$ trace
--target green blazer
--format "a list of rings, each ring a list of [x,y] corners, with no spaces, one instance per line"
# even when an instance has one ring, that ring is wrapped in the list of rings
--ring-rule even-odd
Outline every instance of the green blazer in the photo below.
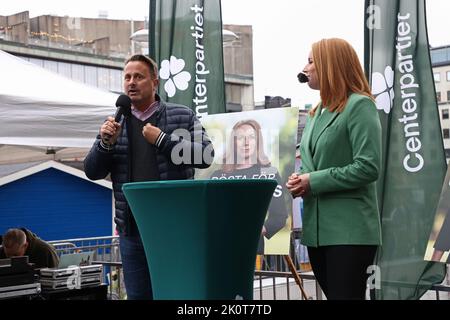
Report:
[[[370,98],[357,94],[351,94],[343,113],[330,112],[325,107],[323,113],[321,104],[317,109],[314,117],[308,117],[301,141],[300,148],[302,163],[301,173],[310,173],[311,193],[304,198],[303,229],[302,244],[312,247],[334,245],[381,245],[381,229],[376,190],[376,181],[379,175],[381,160],[381,127],[375,104]]]

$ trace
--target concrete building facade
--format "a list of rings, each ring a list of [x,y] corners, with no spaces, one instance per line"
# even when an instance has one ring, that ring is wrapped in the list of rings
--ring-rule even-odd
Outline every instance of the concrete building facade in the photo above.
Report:
[[[224,25],[224,29],[231,31],[236,34],[238,38],[231,42],[224,43],[224,64],[227,108],[229,112],[254,110],[254,96],[253,73],[253,34],[251,26],[229,25]]]
[[[75,80],[97,87],[115,92],[121,92],[123,63],[127,57],[136,52],[148,53],[147,49],[138,42],[130,40],[130,36],[136,31],[147,28],[147,21],[114,20],[102,18],[97,19],[47,15],[30,18],[29,11],[8,16],[0,16],[0,49]],[[238,36],[235,40],[224,43],[224,63],[227,112],[234,112],[254,109],[253,61],[252,26],[224,25],[224,28],[233,32]]]

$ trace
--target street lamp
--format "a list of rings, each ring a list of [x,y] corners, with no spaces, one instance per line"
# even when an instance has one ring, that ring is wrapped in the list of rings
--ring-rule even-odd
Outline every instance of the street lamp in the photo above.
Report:
[[[148,44],[148,29],[141,29],[135,32],[130,36],[130,40],[138,42],[147,42]]]
[[[229,30],[224,29],[222,30],[223,42],[224,44],[239,39],[239,37],[233,32]]]
[[[148,29],[141,29],[131,34],[130,39],[132,42],[132,54],[135,54],[135,44],[139,44],[142,54],[143,48],[148,54]]]

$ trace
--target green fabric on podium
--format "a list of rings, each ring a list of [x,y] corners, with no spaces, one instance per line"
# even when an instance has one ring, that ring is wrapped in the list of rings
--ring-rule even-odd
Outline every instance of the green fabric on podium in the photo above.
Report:
[[[269,204],[274,190],[277,184],[275,180],[185,180],[181,181],[169,181],[134,183],[123,184],[123,190],[134,216],[142,238],[151,275],[153,294],[155,299],[248,299],[253,299],[253,279],[258,241]]]

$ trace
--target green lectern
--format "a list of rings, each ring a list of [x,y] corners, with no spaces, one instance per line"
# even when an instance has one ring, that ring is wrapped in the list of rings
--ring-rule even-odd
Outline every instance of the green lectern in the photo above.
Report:
[[[277,184],[276,180],[185,180],[181,181],[169,181],[134,183],[123,184],[123,189],[136,221],[144,246],[151,276],[154,299],[202,300],[207,299],[221,300],[242,299],[253,299],[253,279],[258,241],[268,207]]]

